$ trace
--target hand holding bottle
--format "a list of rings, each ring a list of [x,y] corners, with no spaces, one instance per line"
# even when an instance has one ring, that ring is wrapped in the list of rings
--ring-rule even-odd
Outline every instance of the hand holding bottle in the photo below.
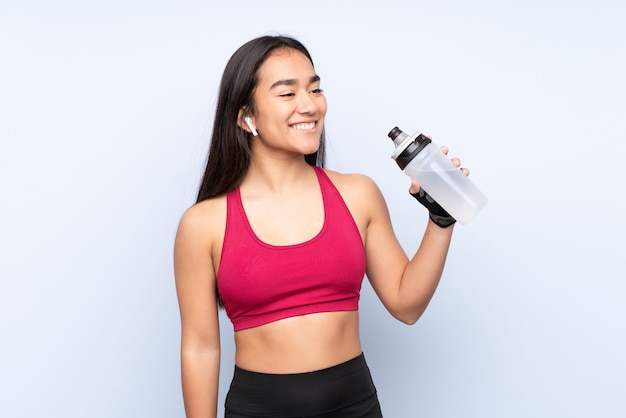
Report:
[[[487,197],[468,179],[469,170],[460,168],[461,163],[458,158],[448,159],[447,154],[447,147],[438,148],[431,139],[418,132],[411,137],[396,127],[387,134],[393,141],[396,149],[392,157],[403,171],[413,179],[417,180],[418,184],[413,184],[411,191],[416,191],[412,195],[421,203],[428,208],[432,219],[441,226],[449,226],[457,220],[463,224],[467,223],[487,204]]]
[[[411,185],[409,189],[409,192],[415,199],[429,210],[429,217],[438,227],[446,228],[456,223],[456,220],[436,202],[421,187],[419,183],[416,179],[411,179]],[[469,176],[469,170],[466,168],[461,168],[461,160],[455,157],[450,160],[454,166],[459,168],[465,176]],[[440,149],[446,156],[448,153],[448,148],[445,146],[441,146]]]
[[[454,166],[460,168],[461,172],[466,176],[469,176],[470,172],[468,168],[461,167],[461,161],[458,157],[454,157],[450,159]],[[411,185],[409,191],[410,194],[418,193],[421,187],[418,180],[414,179],[411,179]],[[449,151],[448,147],[443,144],[440,148],[441,152],[447,155]],[[429,136],[428,138],[432,140]]]

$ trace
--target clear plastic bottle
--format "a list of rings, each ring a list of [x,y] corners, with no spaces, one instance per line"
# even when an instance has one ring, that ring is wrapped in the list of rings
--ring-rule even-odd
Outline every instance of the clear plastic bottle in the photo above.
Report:
[[[423,189],[453,217],[461,224],[466,224],[487,204],[487,198],[460,169],[454,166],[448,156],[442,152],[439,147],[428,138],[418,132],[410,136],[401,131],[398,127],[394,127],[388,135],[393,141],[396,149],[392,156],[400,168],[410,177],[417,180]]]

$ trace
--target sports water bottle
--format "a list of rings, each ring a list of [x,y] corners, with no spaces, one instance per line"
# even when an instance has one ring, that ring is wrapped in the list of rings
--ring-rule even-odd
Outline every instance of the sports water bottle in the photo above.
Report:
[[[388,135],[393,141],[396,148],[392,156],[400,168],[410,177],[417,180],[423,189],[427,193],[454,218],[461,224],[467,224],[487,203],[486,197],[459,168],[455,167],[447,155],[442,152],[439,147],[428,138],[418,132],[410,136],[401,131],[398,127],[394,127]]]

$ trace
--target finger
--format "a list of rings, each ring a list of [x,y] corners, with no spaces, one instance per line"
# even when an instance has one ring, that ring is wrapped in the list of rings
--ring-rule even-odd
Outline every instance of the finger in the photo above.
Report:
[[[454,156],[451,160],[454,166],[456,167],[460,167],[461,165],[461,160],[459,158],[455,157]]]
[[[468,168],[463,168],[465,167],[461,168],[462,173],[466,176],[469,176],[470,172]]]
[[[414,179],[412,179],[411,184],[409,191],[409,193],[413,194],[418,192],[419,191],[421,187],[418,181]]]
[[[440,149],[443,153],[447,155],[449,150],[447,146],[441,146]]]

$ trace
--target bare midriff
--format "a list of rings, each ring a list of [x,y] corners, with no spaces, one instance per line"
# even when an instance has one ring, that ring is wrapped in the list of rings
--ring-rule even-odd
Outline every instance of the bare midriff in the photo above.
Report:
[[[284,319],[260,326],[235,332],[235,341],[236,347],[235,362],[239,368],[255,372],[278,374],[301,373],[324,369],[347,361],[360,355],[362,350],[360,345],[358,315],[358,311],[342,311],[311,314]]]

